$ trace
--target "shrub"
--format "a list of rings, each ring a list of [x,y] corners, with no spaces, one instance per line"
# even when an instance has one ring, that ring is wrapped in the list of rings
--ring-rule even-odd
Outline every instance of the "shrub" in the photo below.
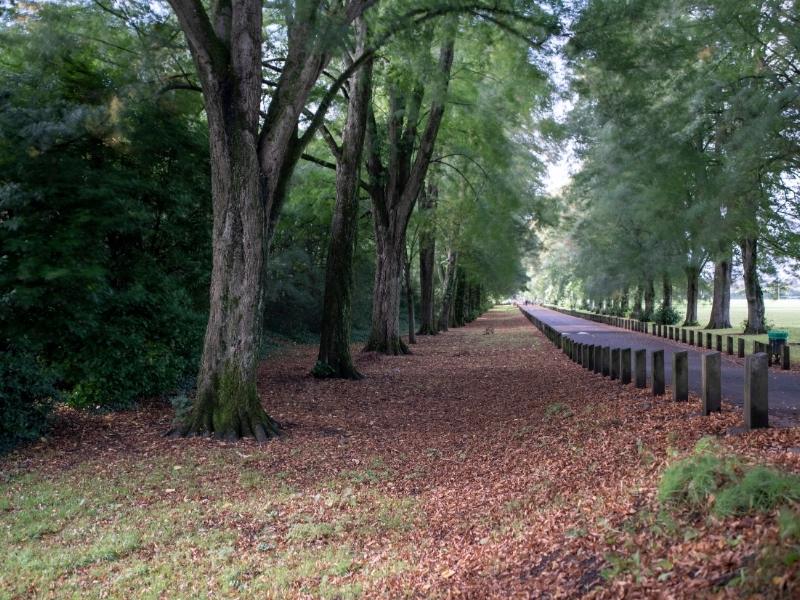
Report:
[[[683,316],[682,314],[670,307],[660,307],[652,314],[652,319],[655,323],[667,325],[674,325],[680,322]]]
[[[33,353],[22,350],[9,349],[0,352],[0,449],[4,449],[16,442],[37,438],[45,428],[47,416],[58,395],[53,385],[54,375],[42,366]]]

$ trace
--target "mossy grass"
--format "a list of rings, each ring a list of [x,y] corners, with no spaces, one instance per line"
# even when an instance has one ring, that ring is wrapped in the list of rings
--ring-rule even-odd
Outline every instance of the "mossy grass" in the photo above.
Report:
[[[703,438],[697,444],[692,454],[668,467],[663,474],[659,487],[659,499],[663,504],[675,508],[688,508],[700,510],[710,507],[710,513],[717,517],[724,517],[752,512],[765,512],[800,501],[800,476],[783,472],[767,466],[747,464],[741,457],[723,455],[717,448],[714,438]]]

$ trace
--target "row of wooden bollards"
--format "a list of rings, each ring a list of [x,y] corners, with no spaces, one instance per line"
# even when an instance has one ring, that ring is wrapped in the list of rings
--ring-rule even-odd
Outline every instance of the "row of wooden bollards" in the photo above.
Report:
[[[557,347],[561,349],[568,357],[588,370],[626,385],[632,383],[638,388],[647,388],[646,349],[616,348],[578,342],[560,333],[544,322],[523,310],[523,314]],[[746,429],[768,427],[768,358],[766,353],[756,353],[747,357],[745,367],[744,420]],[[701,355],[701,391],[703,416],[721,410],[721,351]],[[687,401],[689,396],[688,376],[689,372],[688,351],[672,353],[672,396],[674,401]],[[651,351],[651,388],[654,396],[665,395],[664,350]]]
[[[677,326],[670,326],[621,317],[589,313],[548,305],[548,308],[568,315],[603,323],[628,330],[649,334],[694,346],[738,356],[745,359],[745,338],[736,338],[730,335],[725,336]],[[783,346],[780,357],[773,357],[769,352],[768,344],[761,342],[753,341],[753,354],[767,353],[768,366],[773,364],[780,365],[783,370],[789,370],[791,366],[790,348],[787,344]]]

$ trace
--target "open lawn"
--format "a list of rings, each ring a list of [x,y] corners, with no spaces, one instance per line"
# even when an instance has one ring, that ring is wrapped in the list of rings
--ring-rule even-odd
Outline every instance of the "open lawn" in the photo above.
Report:
[[[466,328],[423,339],[408,357],[357,354],[358,368],[368,376],[363,382],[321,381],[307,376],[316,354],[313,346],[288,347],[264,362],[259,383],[265,405],[287,430],[283,439],[260,446],[250,441],[233,444],[204,439],[170,440],[163,437],[173,415],[161,404],[123,413],[95,415],[60,409],[50,438],[0,458],[0,597],[235,598],[476,597],[682,597],[797,597],[799,586],[800,429],[777,429],[730,435],[742,418],[731,406],[711,418],[698,416],[698,401],[673,403],[592,375],[559,353],[514,309],[494,310]]]

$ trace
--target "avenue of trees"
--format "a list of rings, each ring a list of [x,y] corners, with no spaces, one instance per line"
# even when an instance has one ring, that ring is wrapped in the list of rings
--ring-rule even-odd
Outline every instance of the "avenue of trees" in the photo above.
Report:
[[[732,277],[741,276],[748,305],[746,333],[764,333],[766,326],[762,287],[765,278],[795,271],[800,254],[800,201],[797,195],[800,164],[800,26],[797,2],[726,0],[644,0],[636,2],[589,0],[572,26],[574,32],[565,48],[572,71],[571,91],[575,102],[567,127],[581,165],[563,196],[562,218],[558,228],[549,233],[547,255],[542,257],[538,289],[547,300],[671,323],[679,319],[672,306],[673,290],[687,301],[683,323],[698,324],[697,302],[703,279],[710,285],[713,304],[708,328],[729,328]]]
[[[91,409],[123,407],[138,399],[186,392],[193,401],[174,434],[269,438],[281,429],[266,413],[256,385],[256,368],[275,334],[319,340],[318,360],[308,368],[317,377],[360,378],[351,354],[353,346],[390,354],[405,354],[417,335],[431,335],[474,319],[495,299],[524,285],[523,257],[536,246],[534,223],[544,206],[535,129],[551,98],[546,56],[559,24],[555,8],[528,2],[291,2],[171,0],[167,2],[76,0],[13,5],[0,15],[0,407],[0,436],[4,442],[38,436],[54,401]]]

